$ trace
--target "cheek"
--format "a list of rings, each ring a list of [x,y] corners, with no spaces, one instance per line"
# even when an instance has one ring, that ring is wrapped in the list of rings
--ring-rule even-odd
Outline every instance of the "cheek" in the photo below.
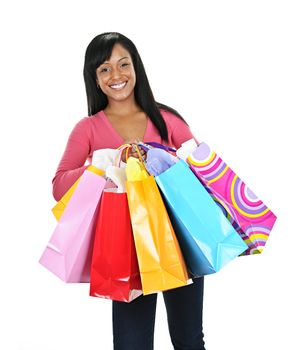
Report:
[[[102,78],[98,78],[98,81],[99,85],[102,89],[105,88],[106,88],[107,83],[109,79],[110,78],[103,77]]]
[[[105,95],[108,94],[108,89],[107,85],[104,81],[104,79],[99,79],[97,80],[99,87],[99,88]]]
[[[134,69],[131,73],[132,78],[133,82],[134,86],[136,82],[136,75]]]

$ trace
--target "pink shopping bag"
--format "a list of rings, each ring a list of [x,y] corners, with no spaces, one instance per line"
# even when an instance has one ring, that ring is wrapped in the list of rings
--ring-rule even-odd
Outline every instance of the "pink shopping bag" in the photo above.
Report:
[[[245,184],[228,166],[206,143],[202,142],[198,146],[188,157],[187,160],[192,170],[208,191],[212,196],[215,201],[222,209],[229,220],[248,246],[249,248],[241,255],[247,255],[261,253],[265,245],[271,230],[276,220],[276,216]]]
[[[92,256],[93,240],[97,213],[100,200],[106,181],[97,171],[90,168],[85,170],[53,233],[49,242],[39,261],[44,266],[64,281],[69,283],[82,282],[90,282],[90,269]]]

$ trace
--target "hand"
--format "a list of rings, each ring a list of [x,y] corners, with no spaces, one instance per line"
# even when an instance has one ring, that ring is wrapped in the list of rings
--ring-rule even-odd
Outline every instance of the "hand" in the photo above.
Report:
[[[140,140],[135,139],[131,139],[131,140],[124,142],[130,144],[131,144],[132,146],[132,147],[128,149],[128,157],[134,157],[140,159],[139,155],[137,151],[137,148],[133,146],[134,145],[137,145],[139,141]],[[138,146],[137,147],[139,148],[140,154],[144,161],[146,158],[146,152]],[[122,161],[125,162],[126,162],[126,150],[124,150],[122,154]]]

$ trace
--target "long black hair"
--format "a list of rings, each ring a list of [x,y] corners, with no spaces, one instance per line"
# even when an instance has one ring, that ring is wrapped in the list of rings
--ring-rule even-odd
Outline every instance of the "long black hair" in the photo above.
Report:
[[[107,106],[108,102],[107,96],[103,93],[101,89],[97,87],[96,76],[96,70],[100,65],[111,57],[113,46],[117,43],[121,44],[130,54],[133,63],[136,76],[136,82],[134,90],[135,99],[140,107],[148,116],[150,118],[157,129],[162,139],[168,142],[168,134],[166,124],[160,112],[160,108],[165,110],[174,114],[185,122],[181,115],[174,109],[161,103],[155,101],[143,64],[137,49],[133,42],[122,34],[115,32],[107,32],[97,36],[91,41],[86,50],[84,66],[84,78],[87,98],[88,110],[88,115],[91,116],[102,110]]]

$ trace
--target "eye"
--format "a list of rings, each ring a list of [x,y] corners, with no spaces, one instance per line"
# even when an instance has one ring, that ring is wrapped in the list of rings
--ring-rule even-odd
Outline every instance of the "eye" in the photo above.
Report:
[[[110,71],[109,67],[104,67],[99,69],[99,73],[106,73]]]
[[[124,67],[129,66],[129,63],[125,63],[121,64],[121,67]]]

